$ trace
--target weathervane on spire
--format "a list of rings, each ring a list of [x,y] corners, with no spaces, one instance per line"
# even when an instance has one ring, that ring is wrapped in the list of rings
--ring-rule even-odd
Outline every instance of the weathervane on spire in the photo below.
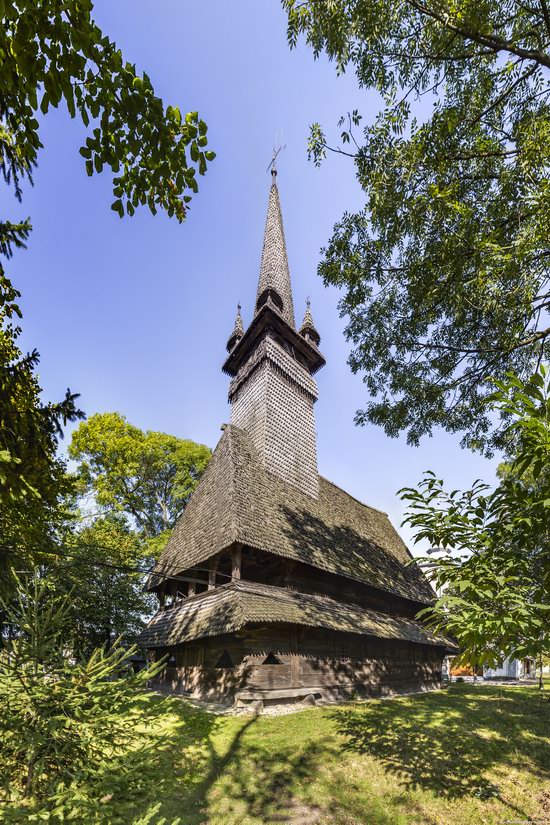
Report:
[[[282,130],[281,132],[281,139],[279,139],[278,133],[276,133],[275,144],[273,151],[272,158],[265,172],[271,170],[273,180],[275,180],[277,173],[276,164],[276,160],[280,152],[286,148],[286,144],[282,145]]]

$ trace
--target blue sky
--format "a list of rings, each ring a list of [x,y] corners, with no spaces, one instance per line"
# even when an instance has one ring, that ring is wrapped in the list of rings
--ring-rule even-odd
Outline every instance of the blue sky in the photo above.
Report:
[[[140,70],[146,70],[165,102],[199,112],[209,125],[210,148],[218,152],[184,225],[140,210],[134,218],[121,220],[111,210],[111,181],[107,174],[87,179],[79,150],[85,130],[61,110],[48,115],[42,127],[43,149],[33,189],[26,187],[22,207],[2,188],[3,212],[13,219],[30,215],[34,226],[27,251],[18,253],[9,268],[23,295],[23,347],[41,351],[40,377],[46,399],[59,400],[67,386],[81,393],[81,406],[88,413],[117,410],[139,427],[169,432],[214,446],[220,435],[220,424],[228,420],[227,379],[220,369],[238,301],[242,302],[245,324],[251,317],[257,279],[270,176],[266,172],[277,130],[287,145],[279,160],[279,181],[297,316],[302,314],[308,294],[328,364],[318,376],[320,398],[317,407],[319,472],[364,501],[388,512],[398,527],[404,510],[395,493],[401,486],[415,484],[424,469],[433,469],[455,487],[463,487],[479,476],[492,482],[496,464],[459,448],[459,439],[438,431],[418,448],[409,448],[403,439],[388,439],[378,427],[355,428],[352,416],[367,398],[360,377],[352,375],[346,362],[349,349],[337,309],[338,292],[325,289],[316,271],[321,249],[342,212],[360,207],[362,200],[350,161],[333,156],[318,170],[307,159],[306,145],[309,123],[319,121],[334,135],[339,115],[358,107],[367,120],[376,115],[376,97],[359,89],[353,76],[336,77],[334,66],[323,60],[316,62],[304,45],[291,53],[286,44],[285,18],[277,0],[191,3],[181,0],[102,0],[96,3],[96,19]]]

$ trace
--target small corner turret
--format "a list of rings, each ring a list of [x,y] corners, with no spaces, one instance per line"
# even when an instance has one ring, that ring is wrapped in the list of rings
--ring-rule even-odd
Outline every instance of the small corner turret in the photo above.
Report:
[[[310,305],[310,299],[308,298],[306,302],[306,311],[299,332],[302,336],[317,348],[318,348],[321,340],[320,336],[315,326],[312,315]]]
[[[244,328],[241,313],[241,306],[239,302],[237,306],[237,311],[234,328],[228,340],[226,347],[228,353],[231,353],[235,348],[244,335]]]

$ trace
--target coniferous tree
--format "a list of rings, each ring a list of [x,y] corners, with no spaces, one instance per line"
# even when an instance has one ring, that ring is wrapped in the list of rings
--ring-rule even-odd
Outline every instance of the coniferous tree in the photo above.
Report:
[[[161,669],[162,664],[150,666],[135,674],[129,666],[133,648],[126,649],[116,642],[109,648],[98,648],[84,661],[74,661],[70,654],[69,600],[52,594],[49,583],[35,576],[27,585],[20,583],[17,600],[8,610],[11,623],[17,630],[11,639],[5,639],[0,655],[0,759],[2,766],[0,797],[4,806],[27,798],[31,807],[20,810],[20,817],[33,814],[32,805],[47,806],[36,816],[51,821],[105,821],[99,798],[115,789],[131,797],[133,784],[139,784],[139,759],[143,768],[149,755],[139,752],[142,714],[146,708],[149,721],[155,718],[159,703],[146,691],[146,682]],[[134,759],[133,770],[122,770],[130,761]]]

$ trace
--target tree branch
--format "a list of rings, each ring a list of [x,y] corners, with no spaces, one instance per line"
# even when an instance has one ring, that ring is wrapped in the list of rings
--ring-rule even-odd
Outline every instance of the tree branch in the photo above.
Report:
[[[499,36],[494,33],[488,34],[483,34],[464,25],[459,25],[451,20],[450,16],[441,14],[429,8],[416,0],[405,0],[418,12],[435,20],[448,30],[456,33],[463,37],[491,50],[496,53],[504,51],[527,60],[531,60],[550,69],[550,56],[540,50],[523,48],[506,39]]]
[[[467,355],[472,354],[478,355],[499,353],[506,354],[513,352],[519,349],[545,339],[550,336],[550,327],[535,333],[519,342],[513,346],[506,349],[501,347],[483,348],[476,347],[474,348],[469,348],[443,344],[418,342],[414,346],[424,350],[435,349],[459,353]]]
[[[547,31],[550,36],[550,16],[546,0],[541,0],[541,6],[544,18]]]

